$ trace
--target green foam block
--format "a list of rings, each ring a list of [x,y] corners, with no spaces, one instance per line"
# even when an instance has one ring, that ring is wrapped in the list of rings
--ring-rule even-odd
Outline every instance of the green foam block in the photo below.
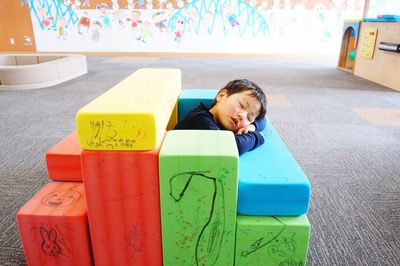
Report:
[[[306,264],[307,255],[310,231],[310,225],[306,215],[296,216],[250,216],[238,215],[237,220],[236,250],[235,263],[236,266],[263,266],[267,265],[274,266],[284,266],[288,265],[299,266]]]
[[[235,240],[237,200],[238,166],[238,153],[233,133],[229,131],[189,130],[174,130],[168,132],[162,146],[159,157],[160,197],[162,229],[163,261],[165,266],[188,265],[233,265]]]

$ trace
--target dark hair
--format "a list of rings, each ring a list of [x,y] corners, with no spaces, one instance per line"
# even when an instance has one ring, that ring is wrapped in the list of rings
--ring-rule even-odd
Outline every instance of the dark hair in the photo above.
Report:
[[[233,94],[242,92],[243,91],[250,91],[250,95],[257,99],[260,104],[260,111],[258,116],[256,117],[265,117],[267,110],[267,100],[265,95],[261,88],[256,84],[253,82],[246,79],[238,79],[228,82],[223,88],[222,87],[218,93],[219,94],[224,88],[227,92],[228,97],[229,96]],[[211,106],[212,107],[217,103],[216,99],[214,99],[214,101]]]

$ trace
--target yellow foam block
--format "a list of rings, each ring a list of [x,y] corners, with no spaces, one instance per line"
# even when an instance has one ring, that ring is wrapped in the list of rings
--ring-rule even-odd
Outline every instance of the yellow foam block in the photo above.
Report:
[[[166,129],[168,130],[166,131],[172,130],[176,125],[178,121],[178,100],[174,106],[174,108],[171,115]]]
[[[88,104],[78,111],[77,116],[77,130],[79,142],[82,148],[86,150],[151,150],[156,148],[160,143],[164,134],[178,98],[181,92],[181,71],[178,69],[140,69]]]

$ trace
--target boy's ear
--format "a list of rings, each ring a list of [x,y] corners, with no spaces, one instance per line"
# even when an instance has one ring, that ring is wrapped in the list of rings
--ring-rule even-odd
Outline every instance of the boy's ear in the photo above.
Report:
[[[216,101],[219,102],[223,97],[227,96],[227,90],[225,89],[221,89],[223,90],[220,90],[216,98]]]

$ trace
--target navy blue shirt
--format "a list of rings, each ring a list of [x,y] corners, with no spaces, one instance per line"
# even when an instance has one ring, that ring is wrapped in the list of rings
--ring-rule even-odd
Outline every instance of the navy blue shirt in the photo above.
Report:
[[[225,130],[219,127],[215,121],[213,116],[208,107],[201,103],[200,105],[192,110],[183,117],[177,124],[174,129],[180,130],[178,129],[209,130]],[[252,123],[256,126],[256,131],[251,131],[245,134],[235,134],[235,138],[239,153],[241,155],[246,152],[254,149],[264,143],[264,139],[263,135],[259,132],[265,128],[266,122],[265,118],[258,118]]]

